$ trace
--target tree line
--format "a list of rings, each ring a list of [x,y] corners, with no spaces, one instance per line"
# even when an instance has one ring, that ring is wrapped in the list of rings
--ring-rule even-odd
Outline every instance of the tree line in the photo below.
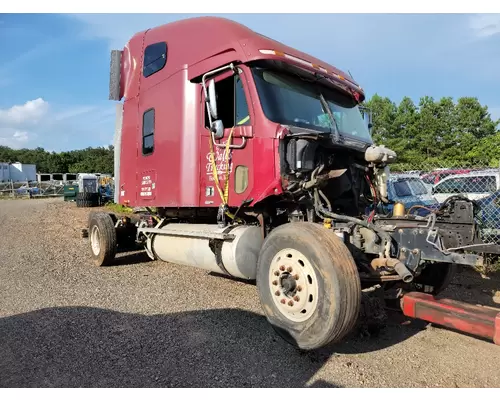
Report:
[[[421,98],[417,105],[408,97],[404,97],[398,105],[386,97],[375,95],[364,104],[372,111],[373,119],[372,135],[376,144],[383,144],[397,152],[399,165],[404,164],[411,169],[419,169],[424,166],[445,167],[475,166],[480,167],[500,167],[500,132],[498,127],[500,120],[493,120],[487,106],[481,105],[477,98],[469,97],[458,98],[456,104],[451,97],[444,97],[438,100],[428,96]]]
[[[39,173],[100,173],[113,174],[114,164],[114,146],[93,148],[89,147],[85,149],[62,152],[58,153],[54,152],[49,152],[40,147],[33,149],[21,149],[17,150],[4,146],[0,146],[0,162],[20,162],[26,164],[35,164]]]
[[[385,97],[375,95],[363,104],[372,111],[373,121],[372,134],[376,143],[385,145],[398,153],[398,165],[405,165],[411,169],[419,169],[423,167],[458,167],[463,166],[500,167],[500,132],[498,127],[500,120],[494,121],[486,106],[481,105],[477,98],[469,97],[458,98],[456,104],[451,97],[444,97],[438,100],[428,96],[422,97],[417,105],[408,97],[404,97],[398,104]],[[47,151],[42,148],[14,150],[0,145],[0,162],[18,162],[37,165],[38,172],[47,173],[67,173],[90,172],[113,173],[113,146],[92,148],[56,153]]]

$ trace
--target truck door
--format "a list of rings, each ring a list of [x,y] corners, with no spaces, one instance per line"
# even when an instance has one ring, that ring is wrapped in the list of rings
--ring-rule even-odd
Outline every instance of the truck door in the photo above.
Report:
[[[243,70],[239,69],[237,74],[231,73],[222,74],[214,79],[217,97],[218,119],[222,121],[224,128],[224,137],[216,140],[212,151],[210,147],[210,136],[208,112],[204,100],[202,103],[204,115],[203,121],[204,125],[201,146],[202,151],[200,184],[200,206],[211,206],[218,207],[222,201],[220,193],[217,188],[216,175],[219,181],[219,187],[224,194],[225,185],[228,180],[228,205],[237,207],[247,200],[252,190],[253,184],[253,176],[250,172],[253,166],[253,124],[254,116],[248,89],[246,76]],[[226,158],[226,143],[230,140],[229,156]]]
[[[166,165],[164,161],[166,156],[170,154],[178,155],[179,141],[173,140],[167,129],[172,120],[173,104],[179,100],[172,96],[165,96],[165,87],[161,84],[166,67],[168,50],[166,42],[162,41],[149,44],[144,49],[141,93],[138,105],[138,124],[136,170],[136,201],[138,206],[149,206],[158,202],[168,202],[176,204],[177,200],[176,196],[165,197],[167,189],[178,186],[178,163],[173,160]]]

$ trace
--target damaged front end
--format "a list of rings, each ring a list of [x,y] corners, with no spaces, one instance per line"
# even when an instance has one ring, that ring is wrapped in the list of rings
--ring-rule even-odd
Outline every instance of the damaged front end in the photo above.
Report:
[[[451,214],[448,212],[432,213],[425,217],[407,215],[400,217],[374,217],[373,226],[389,234],[393,243],[391,256],[402,262],[414,278],[419,276],[423,269],[431,263],[439,263],[454,264],[475,267],[483,266],[483,257],[479,254],[479,250],[486,246],[481,243],[479,237],[474,233],[475,227],[475,222],[472,215],[459,221],[450,221]],[[387,257],[375,232],[371,229],[360,227],[358,232],[363,238],[362,248],[365,253]],[[472,207],[471,203],[464,201],[457,201],[453,208],[468,209]],[[371,265],[381,267],[384,263],[376,262]]]
[[[366,288],[376,283],[392,283],[392,286],[401,289],[398,297],[402,296],[404,287],[415,291],[417,286],[432,293],[443,290],[457,266],[482,267],[484,262],[481,253],[494,250],[491,246],[482,242],[474,217],[474,204],[467,199],[456,197],[448,199],[445,203],[425,217],[406,213],[399,208],[399,213],[395,213],[391,216],[383,216],[372,212],[368,218],[361,219],[335,213],[323,206],[320,191],[314,194],[316,212],[322,217],[331,221],[333,230],[340,236],[349,247],[358,265],[361,280]],[[396,159],[395,153],[381,146],[372,146],[365,151],[365,157],[373,179],[378,201],[388,203],[387,192],[387,180],[390,173],[389,164]]]
[[[435,293],[444,288],[458,266],[479,267],[483,265],[482,253],[488,251],[489,246],[481,242],[474,216],[474,204],[466,199],[453,197],[426,216],[413,215],[400,207],[393,207],[398,211],[389,216],[377,213],[380,204],[389,204],[388,181],[390,174],[390,165],[396,161],[396,153],[384,146],[370,145],[356,146],[332,141],[331,137],[291,128],[280,134],[280,166],[285,194],[277,207],[287,209],[289,221],[308,221],[322,224],[340,237],[348,247],[355,260],[363,287],[368,288],[378,284],[385,286],[418,290],[417,286],[428,292]]]

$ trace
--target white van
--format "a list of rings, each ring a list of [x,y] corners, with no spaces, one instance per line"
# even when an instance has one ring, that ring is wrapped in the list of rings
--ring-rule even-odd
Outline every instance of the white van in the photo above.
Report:
[[[452,175],[445,178],[438,182],[432,189],[432,193],[433,195],[439,203],[443,203],[448,197],[455,195],[462,195],[472,200],[478,200],[487,196],[500,189],[500,171],[495,170],[491,171],[486,171],[467,173],[469,174]]]

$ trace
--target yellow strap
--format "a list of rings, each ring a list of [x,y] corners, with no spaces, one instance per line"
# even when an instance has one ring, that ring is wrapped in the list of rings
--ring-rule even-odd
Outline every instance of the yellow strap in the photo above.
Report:
[[[222,202],[222,205],[226,206],[228,204],[229,190],[229,153],[232,137],[234,130],[233,126],[226,142],[225,152],[226,164],[225,188],[223,193],[220,187],[220,183],[216,167],[214,147],[213,143],[213,137],[211,133],[210,135],[209,141],[212,169],[213,177]],[[232,213],[226,212],[226,213],[230,218],[234,219],[235,217]]]
[[[215,155],[212,141],[213,141],[212,137],[212,133],[210,133],[209,143],[210,149],[210,158],[212,166],[213,177],[218,191],[222,201],[224,201],[224,197],[222,192],[220,188],[220,185],[216,168],[215,157]]]
[[[234,131],[234,127],[233,127],[230,132],[229,136],[226,142],[225,156],[226,162],[226,169],[225,184],[224,197],[222,200],[225,206],[228,202],[229,192],[229,162],[230,164],[229,158],[230,144],[232,140],[232,136]]]

